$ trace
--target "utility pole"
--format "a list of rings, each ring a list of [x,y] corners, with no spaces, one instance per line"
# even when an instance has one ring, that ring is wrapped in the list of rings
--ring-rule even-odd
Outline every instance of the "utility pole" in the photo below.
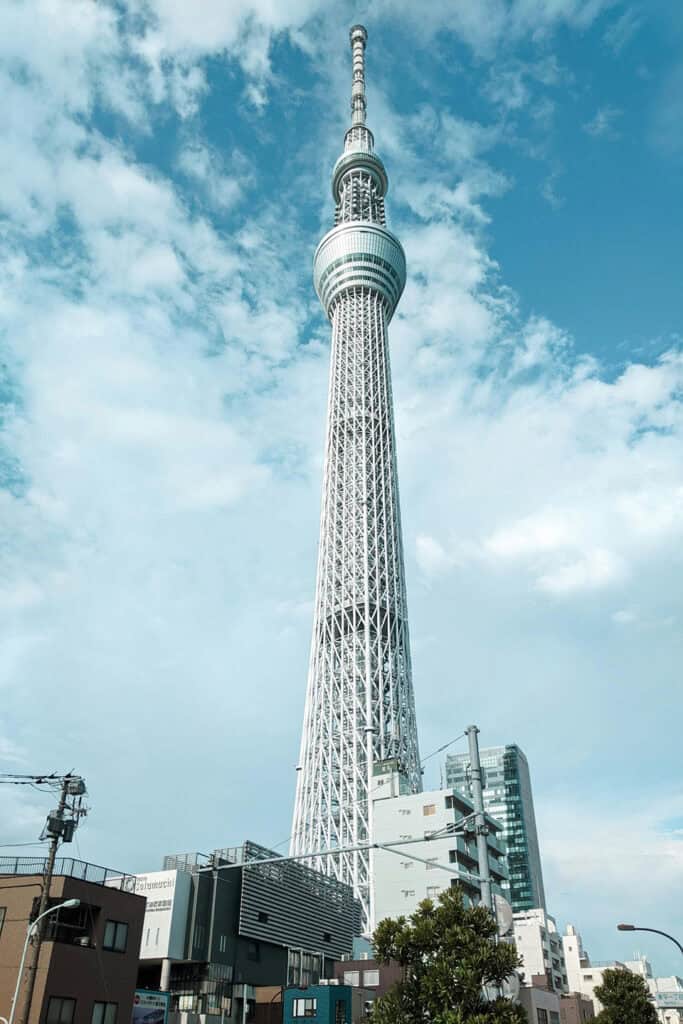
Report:
[[[475,813],[475,821],[481,896],[481,903],[495,915],[492,897],[490,869],[488,857],[487,840],[488,828],[485,821],[482,780],[478,738],[479,728],[475,725],[470,725],[466,730],[469,747],[472,796]]]
[[[63,776],[23,776],[1,775],[0,781],[18,785],[47,785],[54,789],[57,782],[61,788],[57,809],[49,814],[41,838],[50,838],[49,851],[44,866],[39,904],[35,919],[36,925],[26,964],[26,980],[23,1011],[19,1014],[17,1005],[13,1009],[13,1017],[21,1024],[28,1024],[43,935],[45,913],[47,909],[57,852],[61,842],[71,842],[80,817],[86,814],[86,809],[82,804],[82,798],[86,792],[85,782],[82,777],[70,773]],[[16,1000],[20,999],[20,979],[18,979]]]

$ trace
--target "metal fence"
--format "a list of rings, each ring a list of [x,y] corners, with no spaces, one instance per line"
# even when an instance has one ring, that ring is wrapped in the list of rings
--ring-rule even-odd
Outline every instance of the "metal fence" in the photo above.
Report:
[[[72,858],[57,858],[54,867],[53,876],[66,876],[127,891],[134,892],[136,879],[134,875],[130,875]],[[0,856],[0,876],[43,875],[47,859],[38,857],[24,857]]]

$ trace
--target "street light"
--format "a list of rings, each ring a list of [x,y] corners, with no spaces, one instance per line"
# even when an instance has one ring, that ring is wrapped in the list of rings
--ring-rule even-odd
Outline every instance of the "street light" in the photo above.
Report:
[[[79,906],[81,901],[78,899],[69,899],[46,910],[35,919],[28,927],[19,968],[16,985],[10,1011],[10,1015],[8,1024],[14,1024],[15,1015],[24,967],[26,957],[30,940],[36,932],[39,922],[45,917],[63,908],[74,908]]]
[[[661,935],[667,938],[675,944],[683,955],[683,945],[674,937],[660,930],[621,923],[617,925],[617,930],[622,931],[645,931]]]

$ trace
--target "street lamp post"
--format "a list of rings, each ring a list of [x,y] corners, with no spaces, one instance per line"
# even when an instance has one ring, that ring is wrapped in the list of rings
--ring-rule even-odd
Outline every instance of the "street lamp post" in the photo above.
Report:
[[[675,944],[683,955],[683,945],[674,937],[669,934],[657,929],[637,926],[630,924],[624,924],[622,923],[617,925],[617,930],[622,931],[642,931],[649,932],[661,935],[667,938]]]
[[[17,981],[11,1006],[8,1024],[14,1024],[15,1016],[19,995],[26,957],[30,941],[33,936],[36,932],[40,921],[47,916],[63,908],[73,908],[80,905],[80,899],[69,899],[53,907],[49,908],[39,915],[28,927],[17,977]]]

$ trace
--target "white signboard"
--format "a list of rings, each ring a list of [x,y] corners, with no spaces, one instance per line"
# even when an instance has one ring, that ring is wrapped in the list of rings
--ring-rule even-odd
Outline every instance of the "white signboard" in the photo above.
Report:
[[[131,1024],[166,1024],[168,1015],[168,1009],[170,998],[168,993],[140,990],[136,990],[135,994]]]
[[[673,991],[669,992],[658,992],[654,994],[655,1001],[659,1009],[674,1009],[683,1010],[683,991]]]
[[[183,959],[191,886],[191,877],[189,873],[173,870],[148,873],[136,876],[135,893],[143,896],[147,899],[140,953],[140,959]]]

